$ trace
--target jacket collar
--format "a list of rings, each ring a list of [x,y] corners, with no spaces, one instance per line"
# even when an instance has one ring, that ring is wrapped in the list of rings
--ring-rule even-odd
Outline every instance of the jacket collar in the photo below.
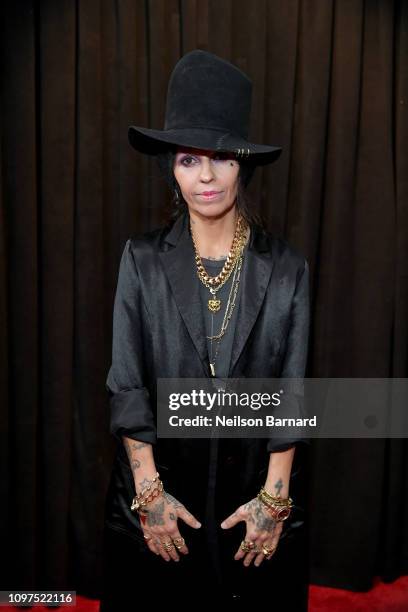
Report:
[[[159,254],[175,300],[189,334],[200,357],[206,376],[210,375],[209,361],[206,338],[205,324],[200,295],[200,282],[197,276],[193,244],[189,229],[189,212],[184,212],[175,221],[166,235]],[[251,233],[241,272],[240,289],[241,295],[239,301],[235,333],[233,342],[229,372],[229,377],[233,376],[234,369],[254,325],[263,301],[272,271],[274,263],[272,256],[271,238],[256,225],[251,225]]]
[[[184,212],[174,221],[168,233],[164,238],[164,241],[170,245],[176,246],[182,236],[183,232],[189,232],[189,216],[188,212]],[[261,228],[255,225],[251,225],[251,232],[248,247],[249,250],[253,250],[259,253],[271,253],[270,239],[267,234],[264,233]]]

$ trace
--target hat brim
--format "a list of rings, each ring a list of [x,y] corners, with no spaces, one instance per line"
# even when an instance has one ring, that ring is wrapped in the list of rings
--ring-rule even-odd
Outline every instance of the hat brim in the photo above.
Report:
[[[242,159],[258,165],[264,165],[276,161],[282,152],[282,147],[256,144],[248,142],[241,137],[212,128],[198,128],[159,130],[134,126],[129,126],[128,137],[130,145],[140,152],[151,155],[156,155],[161,152],[168,150],[169,146],[182,146],[206,150],[235,153],[238,160]]]

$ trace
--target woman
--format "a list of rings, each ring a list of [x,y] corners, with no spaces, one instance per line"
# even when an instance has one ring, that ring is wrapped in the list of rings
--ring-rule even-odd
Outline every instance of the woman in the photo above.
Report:
[[[251,98],[251,81],[238,68],[210,53],[198,49],[184,56],[176,65],[169,83],[164,131],[130,127],[129,142],[140,152],[155,155],[175,193],[176,215],[166,227],[127,240],[121,260],[114,309],[112,364],[106,380],[111,399],[111,430],[119,442],[106,503],[105,574],[101,610],[129,609],[141,602],[168,603],[187,608],[196,602],[232,602],[235,607],[256,603],[283,605],[290,610],[307,610],[307,564],[303,513],[305,480],[299,478],[305,439],[188,438],[172,439],[157,437],[156,406],[156,378],[202,378],[219,386],[224,378],[300,378],[305,372],[309,326],[308,267],[305,258],[261,228],[245,199],[245,189],[256,166],[276,161],[282,148],[250,143],[247,138]]]

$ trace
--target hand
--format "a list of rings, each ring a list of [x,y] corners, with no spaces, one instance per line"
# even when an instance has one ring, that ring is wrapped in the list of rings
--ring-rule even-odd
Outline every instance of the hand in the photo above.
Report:
[[[197,519],[177,500],[167,492],[163,491],[161,495],[145,506],[147,513],[139,513],[140,520],[147,545],[151,551],[157,555],[161,555],[164,560],[169,561],[172,559],[179,562],[179,552],[185,555],[189,552],[181,535],[178,528],[177,519],[180,518],[190,527],[198,529],[202,526]]]
[[[242,521],[246,521],[246,531],[245,540],[253,550],[246,552],[240,546],[234,557],[235,560],[243,559],[244,566],[248,567],[254,559],[254,566],[259,566],[265,558],[269,560],[276,550],[283,526],[283,521],[276,522],[259,499],[255,498],[241,506],[231,515],[221,523],[221,527],[225,529],[231,528]],[[266,554],[263,550],[264,546],[266,550],[271,550],[270,554]]]

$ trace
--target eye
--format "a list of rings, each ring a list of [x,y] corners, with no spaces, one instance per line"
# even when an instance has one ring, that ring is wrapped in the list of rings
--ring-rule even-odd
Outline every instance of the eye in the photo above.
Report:
[[[179,161],[180,164],[186,167],[192,166],[195,159],[193,156],[189,155],[184,155]]]

